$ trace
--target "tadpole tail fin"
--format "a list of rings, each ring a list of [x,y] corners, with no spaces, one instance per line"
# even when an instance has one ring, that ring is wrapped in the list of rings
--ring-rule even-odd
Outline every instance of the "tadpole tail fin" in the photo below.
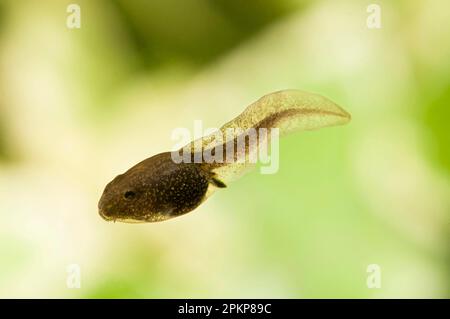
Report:
[[[224,162],[220,163],[204,164],[215,171],[219,178],[226,183],[234,179],[253,166],[248,160],[237,164],[236,160],[243,157],[248,158],[250,154],[257,152],[260,143],[263,139],[259,132],[260,128],[270,130],[278,127],[280,136],[299,131],[308,130],[313,130],[325,127],[345,124],[349,122],[351,118],[350,114],[332,101],[320,95],[297,90],[282,90],[264,96],[248,106],[240,115],[223,125],[218,132],[214,133],[191,142],[180,150],[191,152],[192,154],[200,152],[210,152],[219,149],[223,154],[222,158],[225,162],[227,147],[236,145],[239,138],[249,134],[249,130],[255,130],[257,135],[257,142],[248,141],[245,145],[245,151],[238,154],[238,148],[234,148],[233,155],[234,163]],[[267,133],[267,137],[263,142],[268,143],[271,135]]]

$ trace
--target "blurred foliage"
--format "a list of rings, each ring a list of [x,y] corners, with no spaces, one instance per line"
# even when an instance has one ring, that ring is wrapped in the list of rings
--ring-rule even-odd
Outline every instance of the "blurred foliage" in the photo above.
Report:
[[[450,117],[450,110],[449,106],[450,98],[450,78],[448,85],[439,92],[436,97],[432,97],[426,106],[424,120],[427,127],[430,131],[433,142],[432,148],[432,152],[439,164],[446,170],[447,174],[450,174],[450,150],[448,146],[450,145],[450,138],[449,129],[447,121]]]
[[[265,0],[245,1],[231,0],[141,1],[108,0],[50,1],[0,0],[0,249],[0,297],[166,298],[243,297],[437,298],[450,296],[450,215],[450,129],[448,125],[450,97],[450,23],[447,16],[450,4],[442,0],[420,1],[379,1],[382,11],[382,29],[367,29],[367,2],[356,0]],[[194,212],[164,223],[139,225],[104,222],[97,214],[97,202],[106,182],[142,159],[172,147],[171,132],[176,127],[192,128],[194,119],[202,119],[205,126],[219,126],[241,112],[246,105],[267,93],[288,87],[316,92],[331,98],[351,113],[354,120],[347,126],[297,134],[280,141],[280,170],[274,175],[260,175],[257,170],[216,194]],[[66,28],[67,4],[79,3],[82,16],[81,30]],[[66,288],[66,267],[73,262],[81,266],[81,289]],[[377,263],[382,268],[382,288],[367,289],[367,265]]]
[[[156,1],[135,0],[131,1],[115,0],[113,1],[128,33],[133,40],[134,48],[140,55],[140,60],[143,65],[155,67],[172,63],[180,60],[195,65],[202,65],[222,55],[247,39],[266,26],[280,19],[292,10],[292,5],[289,6],[287,0],[277,1],[263,0],[243,2],[238,0],[224,1],[192,0],[183,1],[171,0],[162,2]]]
[[[0,161],[4,161],[8,159],[10,156],[9,150],[7,144],[6,133],[5,135],[4,130],[3,123],[0,122]]]

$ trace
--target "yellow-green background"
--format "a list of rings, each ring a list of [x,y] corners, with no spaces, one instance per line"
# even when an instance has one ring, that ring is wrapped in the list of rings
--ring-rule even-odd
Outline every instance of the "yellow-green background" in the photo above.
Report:
[[[450,293],[449,226],[450,199],[450,26],[448,1],[376,1],[381,7],[381,29],[368,29],[366,25],[368,1],[221,0],[109,1],[52,1],[0,0],[0,297],[159,297],[292,297],[301,298],[334,297],[380,298],[391,297],[448,297]],[[144,158],[172,148],[171,131],[178,126],[192,128],[194,119],[203,119],[205,127],[217,127],[240,113],[244,107],[264,94],[286,88],[297,88],[326,95],[353,115],[350,125],[291,135],[280,142],[280,171],[273,175],[261,175],[257,170],[217,193],[194,212],[163,223],[149,224],[106,223],[97,213],[97,202],[106,182]],[[66,267],[73,262],[81,266],[81,289],[66,288]],[[81,8],[81,29],[66,28],[67,4],[76,2]],[[381,289],[367,289],[367,265],[378,264],[382,272]]]

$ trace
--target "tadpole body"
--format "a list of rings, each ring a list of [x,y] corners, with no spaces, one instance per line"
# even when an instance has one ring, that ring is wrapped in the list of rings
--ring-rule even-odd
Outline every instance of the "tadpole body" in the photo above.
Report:
[[[161,221],[185,214],[195,209],[217,189],[224,188],[251,165],[246,159],[252,153],[257,151],[262,142],[268,143],[270,134],[264,140],[262,135],[257,135],[257,142],[246,141],[244,149],[234,147],[241,136],[253,128],[257,133],[261,129],[270,130],[277,127],[281,136],[295,131],[316,129],[329,126],[346,124],[350,119],[350,115],[335,103],[322,96],[297,90],[283,90],[266,95],[246,108],[239,116],[223,125],[218,132],[227,139],[217,139],[217,133],[192,142],[185,146],[180,151],[188,150],[190,161],[175,162],[171,152],[166,152],[155,155],[137,164],[108,183],[99,201],[99,213],[106,220],[129,222],[154,222]],[[232,156],[234,161],[214,162],[195,162],[194,158],[199,152],[220,150],[224,158],[232,145]],[[234,133],[230,137],[230,128]]]

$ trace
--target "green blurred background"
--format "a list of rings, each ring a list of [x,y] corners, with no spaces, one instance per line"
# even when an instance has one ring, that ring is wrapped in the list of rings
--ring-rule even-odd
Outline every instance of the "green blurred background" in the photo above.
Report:
[[[0,0],[0,297],[89,298],[141,297],[162,298],[243,297],[329,298],[450,297],[450,125],[450,26],[448,1],[380,1],[382,29],[369,29],[366,25],[368,1],[234,0],[118,0],[52,1]],[[223,191],[219,191],[193,213],[162,223],[148,224],[106,223],[97,214],[97,202],[107,181],[142,159],[172,148],[171,131],[176,127],[192,128],[194,119],[201,119],[207,127],[217,127],[239,114],[246,105],[267,93],[286,88],[297,88],[326,95],[353,115],[350,125],[291,135],[280,141],[280,171],[273,175],[249,174]],[[67,29],[67,4],[76,2],[81,8],[81,29]],[[81,289],[67,289],[67,265],[77,263],[81,270]],[[381,269],[381,289],[369,289],[366,284],[368,264],[378,264]]]

